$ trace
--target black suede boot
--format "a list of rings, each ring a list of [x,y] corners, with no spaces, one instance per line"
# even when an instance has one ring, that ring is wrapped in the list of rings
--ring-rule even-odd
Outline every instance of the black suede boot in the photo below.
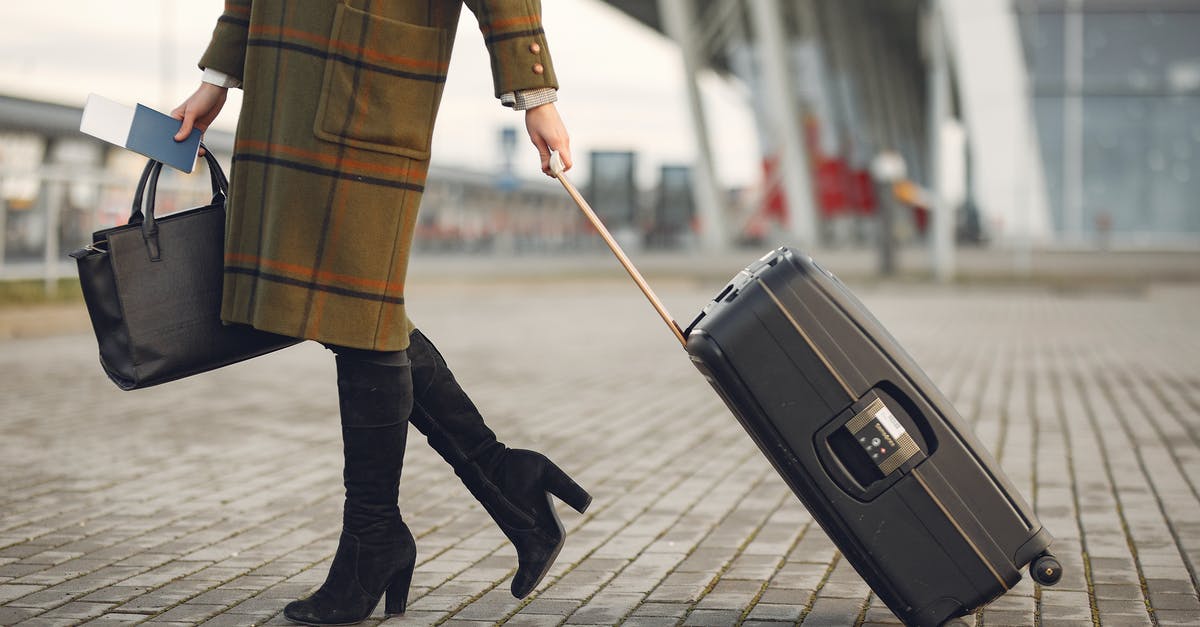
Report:
[[[409,354],[413,367],[414,405],[410,420],[428,439],[429,443],[452,467],[473,496],[479,501],[516,548],[518,556],[518,570],[512,582],[511,591],[516,598],[524,598],[535,588],[549,570],[565,541],[565,532],[550,496],[555,495],[580,513],[586,511],[592,497],[545,456],[533,451],[508,448],[499,442],[472,402],[456,381],[439,352],[419,330],[410,335]]]
[[[346,491],[341,538],[326,581],[313,595],[286,605],[283,615],[293,622],[310,625],[345,625],[365,621],[386,593],[385,612],[390,615],[404,612],[416,557],[415,542],[397,507],[399,478],[401,474],[412,395],[411,373],[404,353],[383,353],[382,361],[369,361],[369,352],[338,349],[337,365],[339,398],[344,448],[344,482]]]

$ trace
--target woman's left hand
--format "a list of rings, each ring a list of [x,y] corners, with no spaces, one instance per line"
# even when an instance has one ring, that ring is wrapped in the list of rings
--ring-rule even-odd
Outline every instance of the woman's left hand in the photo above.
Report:
[[[572,163],[569,135],[553,102],[527,110],[525,117],[527,131],[541,158],[542,171],[549,176],[554,176],[550,166],[550,154],[552,150],[559,152],[564,165],[564,170],[570,170]]]

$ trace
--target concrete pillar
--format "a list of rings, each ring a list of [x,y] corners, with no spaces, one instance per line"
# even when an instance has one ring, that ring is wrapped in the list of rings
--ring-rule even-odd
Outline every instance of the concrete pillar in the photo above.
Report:
[[[60,231],[59,226],[62,205],[66,202],[66,181],[60,177],[55,177],[43,183],[40,195],[44,210],[45,234],[45,241],[43,263],[43,277],[45,294],[52,297],[57,294],[58,270],[63,261],[60,257],[59,236]]]
[[[1029,88],[1028,68],[1021,48],[1019,28],[1011,0],[938,0],[944,26],[944,38],[962,118],[969,138],[968,149],[972,171],[972,196],[988,228],[992,241],[1010,244],[1044,241],[1053,233],[1046,205],[1046,192],[1041,164],[1043,155],[1036,149],[1036,128]]]
[[[781,150],[780,170],[789,210],[790,231],[800,247],[809,248],[817,244],[817,219],[814,204],[810,165],[805,148],[803,131],[800,122],[800,113],[794,97],[792,74],[787,64],[789,56],[779,0],[747,0],[755,35],[760,48],[760,58],[764,75],[764,87],[767,109],[778,138]]]
[[[7,215],[8,213],[7,200],[4,193],[4,180],[3,173],[0,171],[0,276],[2,276],[5,264],[5,258],[6,252],[5,248],[7,239]]]
[[[933,275],[939,282],[951,282],[955,274],[955,208],[948,205],[943,194],[946,184],[943,178],[944,171],[942,160],[948,158],[944,153],[942,132],[950,112],[950,81],[946,50],[944,25],[939,0],[931,0],[923,21],[927,70],[928,116],[926,127],[929,162],[927,168],[929,187]]]
[[[658,0],[665,32],[679,45],[683,59],[689,110],[697,146],[693,193],[700,221],[700,246],[707,251],[719,251],[728,248],[729,242],[724,213],[724,205],[713,162],[711,143],[697,77],[704,64],[696,37],[695,3],[684,0]]]
[[[1082,109],[1083,31],[1082,0],[1068,0],[1064,8],[1063,54],[1064,62],[1063,137],[1063,222],[1068,240],[1075,244],[1084,241],[1083,178],[1083,113]]]

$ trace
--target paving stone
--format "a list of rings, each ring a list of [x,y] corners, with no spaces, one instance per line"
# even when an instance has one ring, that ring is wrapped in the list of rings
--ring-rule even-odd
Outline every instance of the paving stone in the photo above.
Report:
[[[1044,621],[1087,620],[1092,620],[1092,611],[1090,607],[1086,605],[1076,605],[1068,606],[1048,604],[1043,603],[1041,607],[1041,615]]]
[[[39,613],[41,610],[30,608],[6,607],[0,607],[0,624],[7,625],[14,625]]]
[[[799,620],[803,612],[803,607],[790,605],[769,604],[765,603],[757,603],[753,608],[746,619],[753,621],[781,621],[794,623]]]
[[[1186,625],[1195,625],[1197,620],[1197,616],[1196,612],[1190,611],[1168,610],[1154,612],[1158,625],[1177,625],[1181,626]]]
[[[689,608],[689,604],[683,603],[667,603],[647,602],[639,605],[632,611],[632,616],[651,618],[667,618],[678,619],[684,617],[688,612]]]
[[[862,611],[863,600],[832,598],[818,598],[810,610],[803,618],[801,625],[808,626],[832,626],[836,624],[844,624],[848,617],[851,623],[855,622],[856,618]]]
[[[1106,618],[1116,615],[1133,615],[1148,616],[1149,614],[1146,604],[1142,600],[1104,599],[1097,599],[1097,606],[1100,614]]]
[[[530,602],[521,609],[521,614],[544,614],[558,616],[569,616],[579,607],[579,603],[575,601],[544,598],[536,598]]]
[[[144,622],[147,616],[140,614],[123,614],[110,612],[81,624],[90,627],[103,627],[115,625],[129,625]]]
[[[85,619],[94,618],[103,615],[116,605],[112,603],[93,603],[78,601],[65,604],[39,615],[39,618],[58,619]]]
[[[47,588],[21,597],[6,604],[10,606],[32,608],[46,610],[66,603],[79,596],[77,592],[60,590],[52,588]]]
[[[647,616],[639,616],[635,615],[628,618],[621,623],[622,626],[633,627],[675,627],[678,623],[678,618]]]
[[[156,621],[178,622],[196,625],[220,613],[225,609],[225,605],[214,605],[188,602],[174,607],[162,614],[155,617]]]
[[[741,611],[735,610],[707,610],[699,609],[693,611],[688,615],[683,624],[687,627],[716,627],[736,624],[741,617]]]
[[[21,598],[36,592],[43,590],[46,586],[27,584],[0,584],[0,603],[5,603],[12,600]]]
[[[1151,593],[1151,606],[1156,610],[1184,610],[1196,612],[1198,617],[1200,617],[1200,602],[1194,594],[1189,594]]]
[[[864,617],[864,623],[881,624],[903,624],[888,608],[872,606],[874,607],[869,607]]]

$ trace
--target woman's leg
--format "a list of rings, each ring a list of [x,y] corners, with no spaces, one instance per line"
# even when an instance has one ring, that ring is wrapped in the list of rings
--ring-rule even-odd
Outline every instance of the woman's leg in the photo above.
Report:
[[[457,382],[437,349],[420,331],[412,331],[408,353],[412,361],[414,400],[411,422],[427,437],[430,444],[452,467],[471,493],[484,507],[518,550],[518,569],[511,586],[512,594],[519,599],[528,595],[546,574],[564,543],[565,533],[549,496],[553,494],[581,513],[588,507],[592,498],[556,465],[539,452],[505,447],[486,424],[476,407]]]
[[[345,498],[342,535],[326,581],[312,596],[288,604],[283,615],[294,622],[313,625],[347,624],[366,620],[386,592],[385,613],[403,613],[415,561],[415,541],[400,515],[397,503],[409,415],[413,401],[411,371],[406,352],[376,352],[330,346],[336,354],[337,377],[343,441]]]

